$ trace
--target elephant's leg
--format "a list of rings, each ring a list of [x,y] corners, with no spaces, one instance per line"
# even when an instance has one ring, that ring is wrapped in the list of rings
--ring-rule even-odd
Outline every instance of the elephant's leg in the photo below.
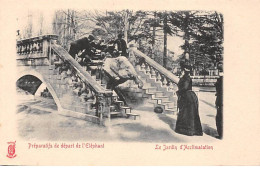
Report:
[[[127,104],[125,100],[125,98],[123,94],[117,86],[120,84],[125,82],[126,80],[127,79],[122,79],[118,80],[120,81],[116,80],[106,72],[104,72],[103,75],[102,81],[103,80],[105,83],[106,81],[107,89],[113,90],[111,91],[115,91],[118,96],[120,100],[124,102],[124,105],[128,105]]]
[[[143,84],[142,80],[137,77],[139,76],[134,76],[132,80],[134,80],[134,81],[138,86],[141,90],[143,86]]]
[[[125,97],[122,92],[118,87],[115,87],[114,90],[118,96],[121,101],[123,101],[125,106],[127,106],[126,100]]]

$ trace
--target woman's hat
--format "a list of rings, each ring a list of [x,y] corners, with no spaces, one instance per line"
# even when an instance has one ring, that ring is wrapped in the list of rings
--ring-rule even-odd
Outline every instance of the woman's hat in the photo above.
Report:
[[[190,65],[185,65],[184,67],[184,71],[189,72],[191,72],[192,68]]]
[[[181,70],[183,70],[187,72],[190,72],[192,69],[191,65],[189,63],[182,61],[181,60],[180,65]]]

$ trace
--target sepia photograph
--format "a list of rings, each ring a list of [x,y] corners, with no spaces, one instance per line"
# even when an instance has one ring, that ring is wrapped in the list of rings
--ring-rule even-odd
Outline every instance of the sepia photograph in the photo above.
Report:
[[[25,0],[21,2],[13,0],[9,2],[2,0],[0,16],[0,165],[45,166],[79,166],[188,166],[259,165],[260,160],[259,139],[260,128],[259,123],[259,63],[258,49],[259,39],[258,2],[232,1],[211,1],[199,0],[189,1],[165,0],[161,1],[113,0],[108,1],[100,0],[95,2],[78,0],[72,1],[37,1]]]
[[[82,140],[140,142],[174,142],[205,141],[209,142],[220,141],[223,135],[223,46],[224,16],[216,11],[162,11],[126,10],[114,11],[65,9],[46,13],[42,11],[29,11],[17,17],[17,65],[18,75],[16,84],[19,101],[17,108],[19,135],[29,140],[33,138],[43,140]]]

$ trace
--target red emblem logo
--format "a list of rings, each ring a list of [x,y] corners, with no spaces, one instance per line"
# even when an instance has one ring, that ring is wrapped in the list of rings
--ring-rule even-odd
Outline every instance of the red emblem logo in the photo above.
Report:
[[[8,158],[12,158],[16,157],[15,151],[15,147],[16,141],[14,142],[6,142],[9,144],[8,148],[8,152],[7,156]]]

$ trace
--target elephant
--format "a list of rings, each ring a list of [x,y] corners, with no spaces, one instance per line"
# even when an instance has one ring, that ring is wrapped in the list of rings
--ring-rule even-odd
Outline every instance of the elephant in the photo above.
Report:
[[[125,56],[119,56],[115,58],[106,58],[104,62],[103,71],[103,75],[102,79],[107,85],[107,89],[109,89],[114,90],[117,94],[120,100],[122,100],[126,106],[126,101],[125,101],[123,93],[119,90],[118,85],[125,83],[128,80],[132,80],[137,84],[139,88],[142,88],[143,86],[143,82],[139,78],[133,66]]]

